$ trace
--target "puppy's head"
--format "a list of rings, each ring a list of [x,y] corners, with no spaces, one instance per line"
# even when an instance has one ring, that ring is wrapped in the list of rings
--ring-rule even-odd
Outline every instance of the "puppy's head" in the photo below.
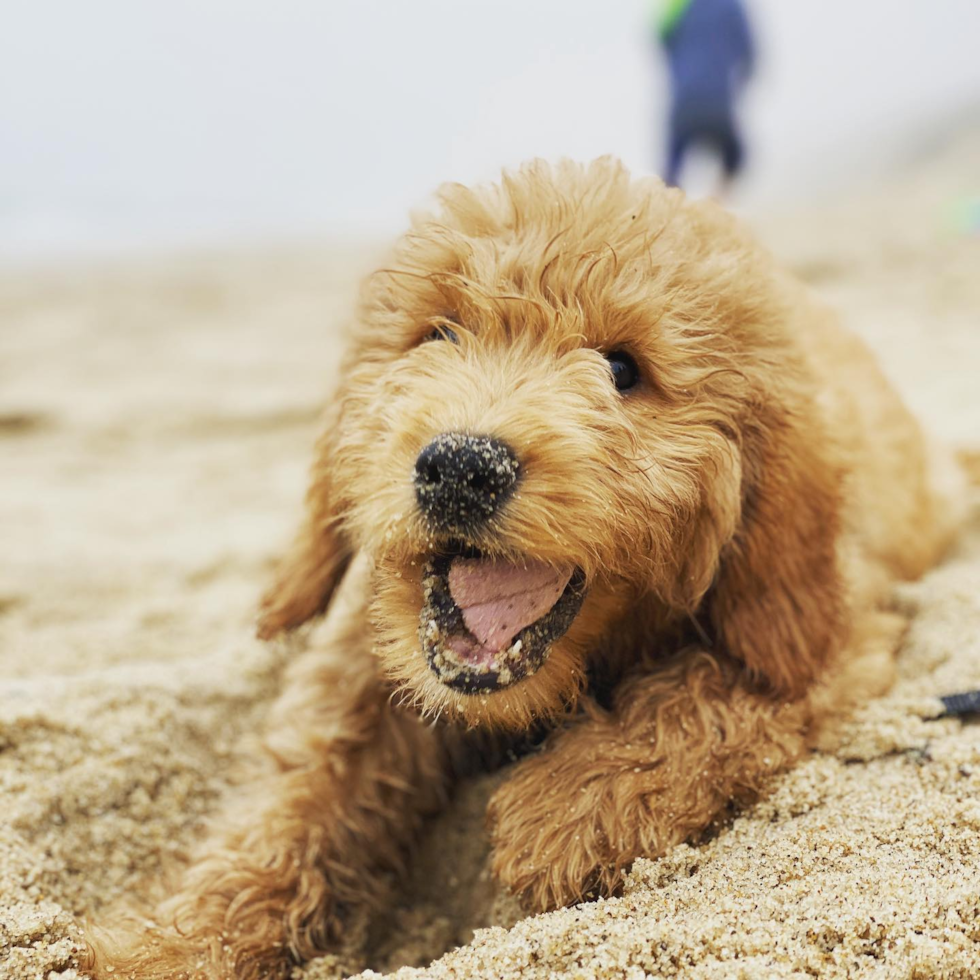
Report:
[[[778,323],[787,314],[765,256],[746,243],[726,216],[712,205],[694,205],[656,180],[634,181],[613,161],[588,166],[534,164],[506,178],[498,188],[444,188],[438,215],[417,218],[388,267],[369,278],[356,331],[315,465],[306,524],[265,604],[264,635],[293,626],[323,608],[348,554],[363,550],[374,560],[372,615],[383,669],[427,711],[454,713],[467,721],[517,726],[564,710],[583,687],[590,659],[622,657],[634,640],[638,616],[668,618],[694,613],[716,575],[720,556],[737,529],[742,509],[745,442],[757,439],[763,404],[780,403],[778,366],[791,373]]]

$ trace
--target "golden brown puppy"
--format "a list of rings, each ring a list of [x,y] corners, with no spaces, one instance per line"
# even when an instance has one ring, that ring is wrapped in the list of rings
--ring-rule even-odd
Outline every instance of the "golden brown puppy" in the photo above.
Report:
[[[922,434],[863,346],[713,203],[693,203],[656,180],[635,180],[608,159],[589,166],[532,164],[489,188],[446,187],[438,215],[418,218],[386,269],[369,278],[341,380],[319,441],[303,525],[262,606],[260,634],[270,638],[332,608],[314,648],[293,664],[267,737],[275,771],[257,783],[159,917],[161,930],[91,956],[93,969],[142,978],[276,978],[339,939],[350,911],[379,900],[425,817],[437,808],[487,730],[501,743],[550,729],[541,746],[518,762],[490,805],[495,873],[535,911],[615,891],[635,856],[654,856],[699,832],[800,755],[822,720],[887,687],[904,621],[884,608],[892,581],[916,577],[937,560],[952,530],[951,511],[935,487]]]

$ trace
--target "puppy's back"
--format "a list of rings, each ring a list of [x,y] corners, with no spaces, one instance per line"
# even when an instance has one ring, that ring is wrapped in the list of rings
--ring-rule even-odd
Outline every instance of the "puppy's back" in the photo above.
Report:
[[[818,382],[818,402],[825,411],[829,434],[839,447],[847,467],[845,519],[849,536],[868,560],[879,565],[888,578],[915,579],[933,566],[944,553],[964,515],[965,480],[950,451],[925,432],[864,342],[842,324],[835,314],[810,295],[799,321],[798,340]]]

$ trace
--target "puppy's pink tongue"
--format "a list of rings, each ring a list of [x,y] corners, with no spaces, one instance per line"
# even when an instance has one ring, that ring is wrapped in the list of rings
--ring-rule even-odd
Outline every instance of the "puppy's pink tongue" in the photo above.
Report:
[[[462,612],[465,624],[479,643],[493,651],[503,650],[516,634],[542,617],[555,605],[572,576],[573,568],[557,569],[543,562],[531,561],[515,563],[491,559],[454,558],[449,571],[449,587],[453,600]]]

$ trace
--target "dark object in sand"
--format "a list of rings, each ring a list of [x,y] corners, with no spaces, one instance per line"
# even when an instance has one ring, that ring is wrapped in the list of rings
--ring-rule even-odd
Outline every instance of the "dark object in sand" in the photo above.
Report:
[[[980,689],[947,695],[940,698],[944,708],[943,717],[960,716],[976,714],[980,714]]]

